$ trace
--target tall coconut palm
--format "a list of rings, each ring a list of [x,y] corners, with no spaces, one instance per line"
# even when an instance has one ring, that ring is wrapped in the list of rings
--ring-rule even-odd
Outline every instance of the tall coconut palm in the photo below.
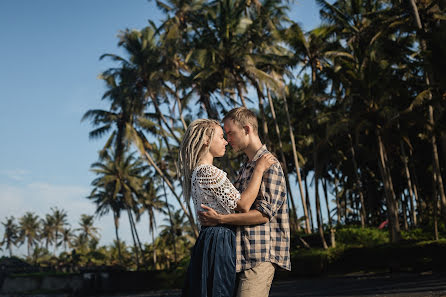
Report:
[[[89,243],[91,241],[98,241],[100,237],[98,228],[94,226],[94,216],[85,214],[82,214],[80,218],[79,224],[79,228],[78,228],[74,230],[79,232],[79,233],[78,237],[82,239],[81,242],[85,243]]]
[[[137,193],[141,191],[143,174],[145,170],[140,160],[136,159],[133,154],[125,154],[118,163],[116,159],[116,152],[108,150],[101,161],[92,164],[92,170],[98,177],[92,183],[94,189],[88,198],[93,200],[97,207],[96,212],[100,217],[111,211],[113,212],[115,228],[115,234],[119,243],[119,237],[118,233],[120,213],[122,211],[127,211],[132,235],[134,240],[135,249],[139,238],[133,218],[132,212],[137,210],[139,207],[135,197]]]
[[[65,252],[67,252],[68,249],[73,247],[73,239],[75,238],[75,234],[71,228],[65,228],[61,231],[60,236],[61,234],[59,243],[58,241],[58,246],[63,246]]]
[[[2,241],[0,242],[0,246],[4,246],[9,252],[10,257],[12,257],[12,248],[18,244],[19,240],[19,227],[15,222],[15,218],[12,216],[8,218],[7,217],[5,222],[1,222],[4,227],[4,232]]]
[[[440,197],[440,201],[444,217],[446,217],[446,195],[444,189],[443,178],[440,169],[440,164],[438,151],[437,144],[437,139],[435,133],[432,133],[431,140],[432,150],[432,154],[434,173],[434,183],[437,188],[437,191]],[[409,0],[411,6],[413,11],[414,19],[416,24],[417,30],[417,35],[423,52],[427,52],[426,40],[420,36],[420,32],[426,32],[421,20],[417,4],[415,0]],[[429,99],[432,99],[432,95],[430,91],[431,83],[433,76],[431,72],[430,74],[430,69],[426,69],[425,78],[428,95]],[[429,123],[432,128],[435,124],[433,106],[429,105],[428,113],[429,119]],[[432,5],[425,5],[431,9]],[[427,1],[428,3],[434,1]],[[443,13],[443,19],[444,17],[444,11]]]
[[[38,216],[31,212],[26,212],[23,216],[19,218],[20,240],[20,242],[27,242],[27,254],[30,258],[32,248],[37,245],[40,237],[40,228],[41,224]]]
[[[54,217],[49,214],[47,214],[41,221],[41,227],[40,238],[45,241],[45,247],[49,252],[49,248],[50,244],[56,243],[57,239],[55,236],[55,224]]]
[[[102,136],[105,133],[111,131],[115,125],[117,129],[112,132],[102,152],[104,154],[108,148],[115,144],[116,152],[116,160],[119,164],[122,153],[133,143],[140,152],[148,161],[166,182],[175,197],[182,208],[188,216],[191,226],[195,226],[194,220],[185,207],[176,191],[171,179],[164,173],[154,161],[150,154],[151,146],[143,132],[148,131],[152,133],[156,131],[156,125],[150,119],[149,113],[144,113],[145,104],[144,97],[145,99],[144,91],[137,75],[137,71],[129,69],[130,62],[127,61],[124,66],[118,70],[113,69],[103,74],[109,88],[104,97],[110,99],[112,103],[111,111],[97,110],[90,110],[84,115],[83,120],[92,119],[93,124],[100,127],[90,132],[90,137],[94,138]],[[112,56],[116,59],[123,59],[116,56]]]
[[[54,253],[55,255],[57,248],[59,245],[58,241],[61,233],[64,232],[65,228],[68,224],[67,219],[67,213],[65,210],[56,208],[51,208],[52,213],[51,214],[51,215],[53,219],[53,224],[55,241],[54,248],[55,248]]]

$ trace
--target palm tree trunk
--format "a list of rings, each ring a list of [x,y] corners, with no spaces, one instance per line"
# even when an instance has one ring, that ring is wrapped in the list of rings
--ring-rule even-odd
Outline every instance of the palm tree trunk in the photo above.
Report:
[[[443,185],[442,175],[440,169],[439,160],[436,137],[434,131],[430,131],[432,132],[431,140],[433,161],[433,166],[437,190],[438,190],[440,197],[441,209],[441,213],[446,217],[446,197]],[[409,0],[410,4],[412,8],[416,24],[419,31],[423,31],[424,30],[422,25],[417,6],[415,0]],[[428,120],[430,127],[434,127],[435,121],[434,122],[433,106],[429,103],[428,112]],[[427,51],[426,41],[417,33],[423,53]],[[431,75],[426,68],[425,79],[428,90],[430,87]],[[432,100],[432,94],[429,90],[429,100]]]
[[[437,204],[438,206],[438,201],[437,197],[438,197],[437,189],[436,184],[437,186],[436,177],[434,173],[433,178],[433,191],[432,204],[432,208],[434,224],[434,238],[435,240],[439,240],[438,220],[438,209]]]
[[[331,247],[335,248],[336,246],[335,231],[336,231],[333,227],[332,219],[331,217],[328,198],[327,184],[327,180],[323,178],[322,183],[324,191],[324,195],[326,204],[327,213],[329,221],[330,240],[331,246]]]
[[[56,228],[55,232],[55,236],[54,249],[54,256],[56,256],[57,250],[57,244],[58,232]]]
[[[293,196],[291,190],[287,168],[287,164],[285,156],[283,150],[283,144],[282,144],[280,131],[277,120],[274,107],[274,103],[273,103],[269,88],[267,88],[267,95],[273,119],[275,124],[275,128],[279,142],[279,145],[281,157],[283,165],[283,169],[287,186],[291,204],[294,215],[290,219],[292,224],[290,224],[295,226],[299,231],[300,227],[300,226],[297,222],[297,210],[295,206]]]
[[[208,118],[218,120],[219,118],[218,113],[212,105],[210,99],[210,95],[208,94],[201,94],[200,97],[200,101],[206,112],[208,116]]]
[[[259,82],[256,80],[251,80],[254,85],[257,92],[259,107],[259,108],[261,119],[263,134],[263,139],[268,148],[269,147],[271,146],[271,142],[269,138],[268,128],[267,123],[267,119],[265,114],[264,105],[264,95],[261,90],[260,87]]]
[[[413,162],[409,162],[409,170],[413,187],[412,186],[415,199],[416,209],[421,219],[423,211],[421,200],[419,199],[418,190],[418,182],[417,173],[414,165]],[[412,158],[412,150],[409,150],[409,158]]]
[[[329,228],[331,229],[333,224],[332,225],[332,220],[330,212],[329,203],[328,194],[327,183],[326,179],[322,179],[321,183],[322,183],[324,194],[324,195],[326,206],[327,215],[329,224]]]
[[[136,228],[136,224],[134,219],[133,216],[132,212],[131,211],[129,212],[130,216],[131,222],[132,223],[135,234],[135,235],[139,249],[141,253],[142,256],[142,251],[143,251],[141,242]]]
[[[116,213],[117,212],[113,211],[114,222],[115,230],[115,234],[118,246],[118,252],[119,260],[121,264],[123,263],[122,258],[121,247],[119,235],[118,231],[119,227],[119,218]]]
[[[408,225],[407,208],[407,200],[404,194],[405,193],[401,193],[401,205],[403,216],[403,226],[405,231],[408,231]]]
[[[157,262],[157,257],[156,252],[157,250],[155,244],[155,240],[154,231],[152,227],[150,231],[150,232],[152,236],[153,253],[153,259],[154,267],[153,265],[154,269],[155,269]]]
[[[341,204],[339,199],[338,184],[339,181],[338,180],[337,175],[335,175],[335,179],[334,180],[335,184],[334,185],[335,193],[336,207],[337,221],[337,225],[340,225],[341,223]]]
[[[177,137],[172,128],[168,123],[161,110],[156,99],[153,95],[150,95],[150,97],[155,108],[156,114],[160,117],[161,121],[162,121],[178,144],[182,143],[181,142],[179,138]]]
[[[387,166],[387,158],[381,136],[379,130],[377,135],[379,150],[379,166],[384,185],[388,218],[389,222],[389,227],[390,237],[392,242],[397,242],[401,239],[400,233],[400,229],[398,217],[398,211],[396,199],[394,194],[392,181],[389,170]]]
[[[179,97],[178,93],[178,89],[176,87],[175,94],[175,98],[177,102],[179,115],[181,121],[183,125],[184,130],[188,129],[187,128],[187,125],[185,121],[182,113],[183,111],[182,107],[181,100]]]
[[[350,133],[348,133],[348,135],[350,142],[350,149],[352,157],[352,162],[353,164],[355,177],[356,181],[356,185],[360,199],[361,204],[360,213],[361,223],[361,227],[364,228],[365,226],[366,210],[365,206],[365,202],[362,190],[362,185],[361,181],[359,177],[358,170],[357,162],[356,161],[355,150],[354,150],[352,138]]]
[[[247,108],[246,103],[244,97],[243,91],[242,88],[238,82],[237,84],[236,84],[239,96],[243,107]]]
[[[323,225],[322,215],[320,202],[319,191],[319,171],[317,153],[316,151],[313,152],[314,166],[314,177],[315,189],[316,211],[318,229],[322,244],[324,249],[328,249],[328,246],[325,239]]]
[[[310,199],[309,195],[307,177],[308,179],[308,174],[307,174],[304,179],[305,194],[306,204],[308,208],[308,212],[311,228],[311,233],[313,233],[315,229],[314,228],[314,223],[313,216],[312,212]]]
[[[173,224],[172,217],[169,205],[167,199],[167,195],[165,187],[165,183],[163,180],[163,186],[164,194],[166,202],[166,206],[168,211],[169,220],[171,228],[170,229],[173,239],[173,246],[175,263],[177,262],[177,258],[176,243],[176,238],[175,233],[173,229]]]
[[[283,96],[284,104],[284,108],[286,113],[291,142],[292,145],[293,155],[296,171],[301,198],[302,206],[304,212],[305,220],[305,230],[306,234],[310,234],[311,232],[308,214],[308,211],[303,190],[302,182],[301,178],[300,169],[297,153],[297,149],[296,148],[294,135],[291,123],[286,96]]]
[[[412,189],[413,187],[412,185],[410,173],[408,165],[408,158],[405,152],[404,145],[402,141],[400,139],[400,143],[403,161],[405,174],[407,182],[409,195],[408,200],[409,200],[410,208],[410,215],[412,223],[415,227],[417,224],[417,219],[413,197],[414,197]]]
[[[130,211],[128,208],[127,211],[129,220],[130,230],[131,228],[131,233],[134,245],[135,257],[136,265],[138,271],[139,269],[140,262],[139,259],[139,253],[135,237],[133,226],[131,219]]]
[[[440,137],[441,141],[442,155],[445,156],[446,154],[446,134],[442,134]],[[446,167],[446,158],[443,158],[443,165],[445,169]]]

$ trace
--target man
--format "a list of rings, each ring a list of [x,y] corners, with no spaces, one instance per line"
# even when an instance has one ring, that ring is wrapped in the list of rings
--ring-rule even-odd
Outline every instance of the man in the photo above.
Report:
[[[287,270],[291,269],[289,250],[290,239],[289,232],[289,222],[286,185],[284,175],[280,164],[277,160],[264,174],[258,195],[249,212],[225,215],[219,215],[211,208],[201,205],[207,211],[199,213],[199,218],[202,225],[211,225],[224,224],[237,225],[236,241],[237,245],[236,258],[236,269],[238,273],[238,280],[237,297],[268,297],[276,266]],[[235,151],[243,151],[248,159],[235,183],[236,188],[241,192],[245,190],[249,182],[257,160],[264,154],[268,152],[265,145],[263,145],[258,135],[258,124],[256,115],[245,107],[232,109],[223,119],[224,129],[227,136],[227,140]]]

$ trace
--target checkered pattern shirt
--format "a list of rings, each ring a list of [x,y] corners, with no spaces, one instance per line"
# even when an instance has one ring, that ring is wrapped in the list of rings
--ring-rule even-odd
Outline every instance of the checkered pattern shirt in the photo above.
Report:
[[[285,178],[280,163],[274,164],[264,173],[262,183],[257,197],[251,208],[259,211],[269,217],[269,222],[264,224],[248,226],[238,226],[236,234],[236,268],[237,272],[249,269],[262,262],[271,262],[286,270],[291,270],[290,255],[290,240],[289,221],[286,185]],[[246,163],[242,170],[235,184],[236,188],[242,193],[247,187],[252,176],[256,161],[263,155],[268,152],[264,144],[257,152],[252,160]]]

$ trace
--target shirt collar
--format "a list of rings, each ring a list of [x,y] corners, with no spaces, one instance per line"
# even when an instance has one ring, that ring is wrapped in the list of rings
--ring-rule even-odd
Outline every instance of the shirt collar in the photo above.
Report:
[[[246,162],[250,165],[251,164],[255,164],[256,161],[263,155],[268,152],[267,147],[266,149],[266,145],[262,145],[261,148],[258,149],[252,160],[252,161],[248,162],[250,161]]]

